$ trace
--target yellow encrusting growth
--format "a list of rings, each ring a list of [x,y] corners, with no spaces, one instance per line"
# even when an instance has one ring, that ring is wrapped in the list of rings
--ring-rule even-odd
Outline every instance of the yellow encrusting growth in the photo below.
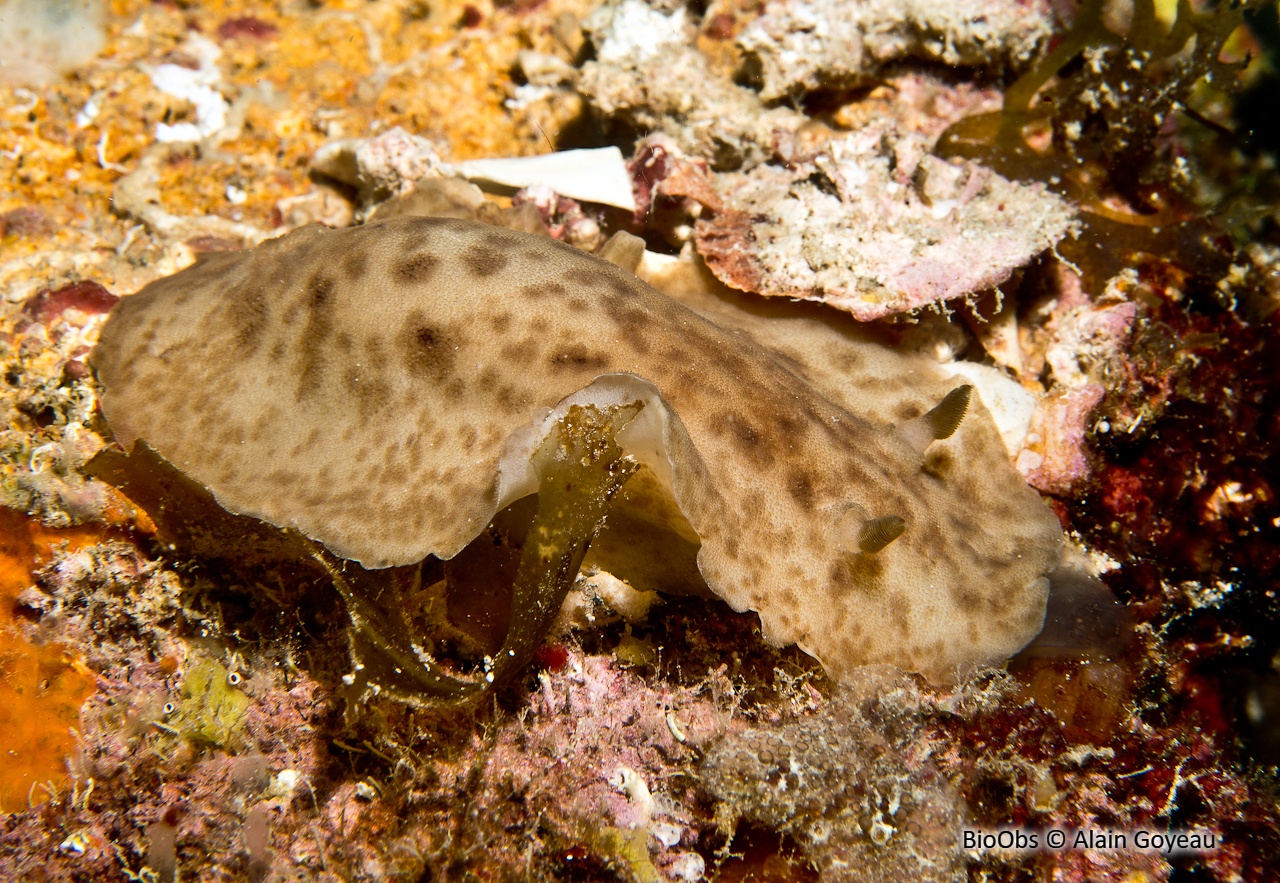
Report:
[[[244,748],[245,738],[243,729],[250,699],[232,681],[236,673],[230,672],[217,661],[210,659],[192,659],[187,667],[182,686],[182,699],[165,722],[164,731],[202,746],[218,747],[234,752]]]

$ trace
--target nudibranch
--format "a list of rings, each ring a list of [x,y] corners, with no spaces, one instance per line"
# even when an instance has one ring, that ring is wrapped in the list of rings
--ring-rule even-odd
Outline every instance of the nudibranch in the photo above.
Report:
[[[485,685],[438,671],[428,651],[395,635],[360,586],[384,568],[402,574],[427,559],[457,557],[505,508],[538,495],[516,582],[510,632],[489,673],[500,678],[527,660],[587,553],[641,588],[708,590],[737,610],[758,612],[764,639],[777,646],[797,644],[839,679],[865,664],[891,664],[945,683],[1011,656],[1039,632],[1063,536],[1056,517],[1013,468],[999,434],[979,399],[931,364],[839,330],[810,334],[812,319],[769,326],[762,317],[683,305],[610,263],[548,238],[460,220],[401,218],[345,229],[303,227],[248,251],[213,255],[120,301],[105,325],[91,359],[103,388],[102,409],[124,451],[150,450],[208,491],[227,512],[260,520],[299,536],[332,573],[364,635],[363,651],[440,698],[482,690]]]

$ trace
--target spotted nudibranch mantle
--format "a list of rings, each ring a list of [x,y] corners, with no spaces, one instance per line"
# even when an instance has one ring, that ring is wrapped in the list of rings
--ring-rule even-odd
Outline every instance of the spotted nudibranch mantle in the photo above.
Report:
[[[538,491],[555,434],[571,413],[627,414],[597,439],[600,451],[616,441],[625,485],[608,489],[608,525],[591,548],[616,575],[655,589],[699,582],[737,611],[756,610],[767,642],[800,645],[838,679],[864,664],[889,663],[946,683],[1011,656],[1039,632],[1063,537],[1057,519],[1012,467],[998,432],[982,404],[926,359],[910,357],[811,314],[774,318],[726,303],[685,306],[608,262],[544,237],[458,220],[410,217],[339,230],[307,226],[245,252],[214,255],[119,302],[91,359],[104,388],[102,408],[119,444],[129,451],[140,440],[210,491],[224,509],[297,531],[334,558],[377,569],[455,556],[507,505]]]

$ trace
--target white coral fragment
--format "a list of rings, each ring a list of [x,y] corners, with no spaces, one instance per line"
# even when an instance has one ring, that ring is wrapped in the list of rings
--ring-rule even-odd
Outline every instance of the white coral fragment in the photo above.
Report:
[[[219,47],[207,38],[197,35],[190,39],[184,47],[187,53],[197,59],[198,67],[194,69],[178,64],[168,63],[159,65],[149,73],[154,86],[163,93],[191,103],[195,107],[196,122],[160,123],[156,125],[155,137],[158,142],[196,142],[215,134],[227,126],[229,107],[225,98],[214,87],[221,81],[221,72],[217,64],[221,54]]]
[[[596,58],[583,66],[576,86],[601,115],[630,123],[639,129],[664,133],[690,154],[715,158],[718,165],[753,164],[761,160],[776,131],[793,131],[805,123],[805,116],[786,108],[764,108],[757,94],[712,71],[705,57],[694,47],[692,30],[686,27],[682,9],[667,17],[638,0],[603,5],[583,25],[596,49]]]
[[[669,16],[651,8],[639,0],[628,0],[615,6],[605,6],[595,17],[597,26],[604,25],[608,34],[598,47],[597,61],[612,63],[628,60],[650,60],[658,57],[664,48],[685,43],[687,24],[684,8],[677,9]]]

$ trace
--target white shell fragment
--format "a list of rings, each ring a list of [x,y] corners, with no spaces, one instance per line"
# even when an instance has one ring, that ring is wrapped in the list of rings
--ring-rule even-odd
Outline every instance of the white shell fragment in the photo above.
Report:
[[[543,186],[569,198],[635,211],[636,207],[630,176],[621,152],[616,146],[595,149],[570,150],[537,156],[472,160],[457,164],[456,170],[468,180],[516,188]]]

